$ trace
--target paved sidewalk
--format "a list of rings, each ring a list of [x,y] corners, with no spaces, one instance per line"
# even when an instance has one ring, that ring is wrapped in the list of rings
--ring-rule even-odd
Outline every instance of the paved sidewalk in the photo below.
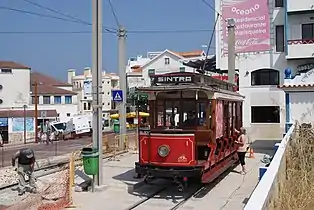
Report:
[[[254,159],[248,158],[247,157],[246,162],[248,173],[244,176],[239,173],[241,169],[240,165],[238,166],[232,171],[211,190],[204,196],[201,196],[197,198],[192,198],[187,202],[179,209],[187,209],[191,210],[195,209],[202,210],[206,210],[209,208],[212,210],[239,210],[243,209],[255,187],[258,183],[259,171],[259,166],[263,164],[260,161],[265,154],[256,153]]]
[[[104,186],[94,192],[73,192],[73,199],[76,209],[93,210],[105,209],[110,210],[123,210],[144,199],[149,195],[169,184],[162,180],[156,180],[150,185],[144,185],[142,181],[132,178],[135,174],[134,169],[134,162],[138,160],[138,155],[129,153],[122,156],[119,161],[104,161]],[[256,185],[258,181],[258,167],[260,164],[260,160],[264,154],[255,154],[255,159],[247,159],[248,174],[244,176],[239,174],[240,166],[228,174],[215,186],[209,192],[203,193],[203,197],[192,198],[178,209],[193,210],[191,209],[205,210],[209,209],[214,210],[238,210],[242,209]],[[170,209],[169,207],[183,200],[182,195],[164,195],[160,194],[153,202],[146,203],[142,206],[146,209]],[[177,193],[175,188],[173,194]]]

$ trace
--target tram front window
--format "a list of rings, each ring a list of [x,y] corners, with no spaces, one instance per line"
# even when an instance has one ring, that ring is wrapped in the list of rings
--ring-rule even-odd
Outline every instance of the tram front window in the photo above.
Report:
[[[206,112],[209,105],[210,107],[210,103],[206,102],[189,100],[191,101],[184,101],[180,102],[179,100],[168,100],[163,103],[159,102],[156,108],[157,118],[157,127],[161,127],[159,128],[166,127],[172,129],[176,128],[179,129],[190,128],[192,129],[198,126],[206,126]]]

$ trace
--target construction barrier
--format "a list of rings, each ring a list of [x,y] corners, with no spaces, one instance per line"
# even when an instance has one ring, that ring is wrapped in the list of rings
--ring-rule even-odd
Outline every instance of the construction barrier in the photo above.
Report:
[[[72,197],[73,188],[75,183],[75,169],[77,165],[82,165],[81,150],[71,152],[69,159],[69,164],[63,167],[60,172],[56,172],[47,179],[49,181],[42,181],[44,177],[37,181],[39,183],[43,186],[39,187],[39,192],[36,194],[29,194],[26,199],[14,205],[9,207],[8,210],[25,209],[52,210],[58,210],[63,209],[68,207],[75,208]],[[107,154],[111,156],[111,160],[118,160],[117,155],[123,151],[137,151],[138,139],[136,133],[129,133],[123,136],[124,141],[122,147],[119,145],[119,141],[120,135],[114,134],[110,134],[104,135],[102,140],[103,146],[102,150],[103,154]],[[93,145],[91,144],[86,147],[90,147]]]

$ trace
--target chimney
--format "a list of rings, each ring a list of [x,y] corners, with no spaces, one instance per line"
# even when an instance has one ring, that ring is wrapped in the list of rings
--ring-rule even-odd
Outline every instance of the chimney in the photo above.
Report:
[[[85,67],[84,70],[84,75],[85,77],[90,76],[91,76],[91,68],[89,67]]]
[[[72,78],[75,77],[75,70],[73,69],[69,69],[68,72],[68,77],[67,75],[68,78],[67,79],[69,84],[72,84]]]

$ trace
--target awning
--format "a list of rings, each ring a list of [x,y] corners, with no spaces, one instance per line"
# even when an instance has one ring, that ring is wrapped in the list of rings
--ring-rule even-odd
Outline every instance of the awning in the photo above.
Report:
[[[131,113],[127,113],[126,118],[136,118],[137,114],[136,112],[129,112]],[[139,112],[139,116],[142,117],[148,117],[149,115],[149,113],[141,112]],[[119,114],[114,114],[109,117],[112,119],[117,119],[119,118]]]

